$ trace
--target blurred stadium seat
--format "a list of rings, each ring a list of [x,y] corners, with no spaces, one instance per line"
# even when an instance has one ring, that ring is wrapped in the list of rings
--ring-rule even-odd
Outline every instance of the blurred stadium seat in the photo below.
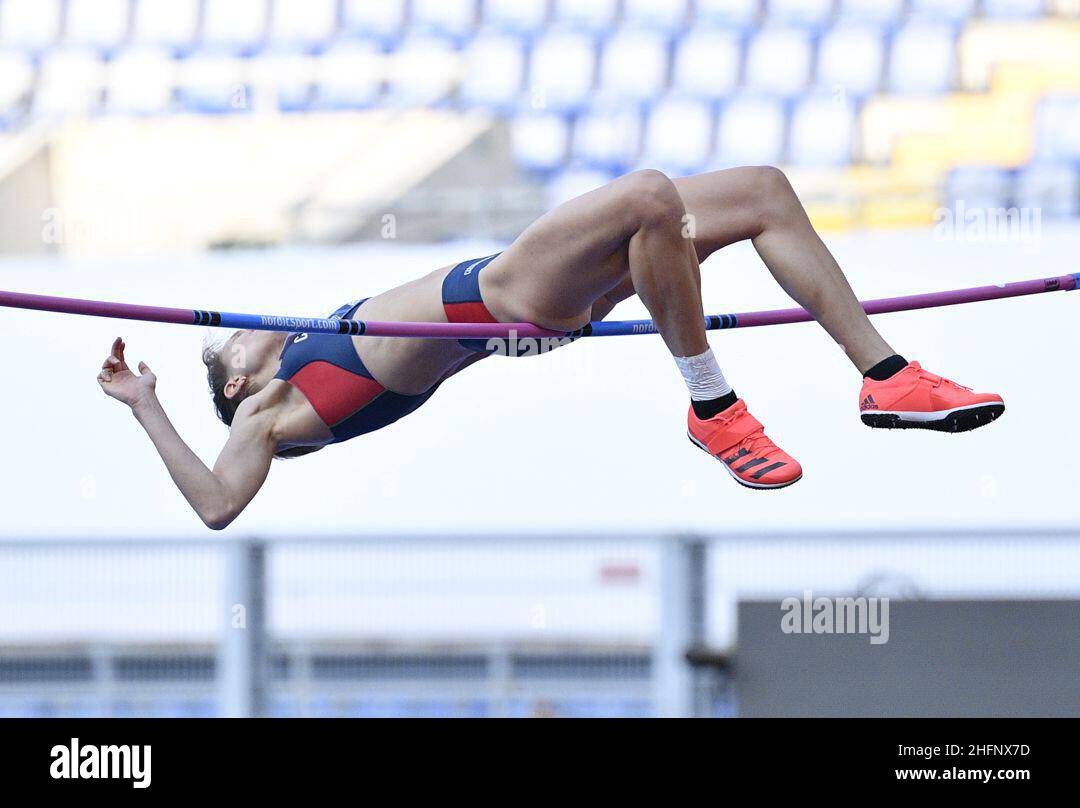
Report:
[[[465,39],[475,28],[477,20],[477,0],[412,0],[412,23],[414,27],[423,32],[439,34],[461,40]]]
[[[948,207],[953,208],[960,204],[969,209],[990,210],[1009,207],[1011,202],[1012,177],[1009,171],[991,166],[966,166],[951,170],[946,178],[945,202]]]
[[[820,89],[863,97],[877,91],[881,84],[884,65],[884,40],[879,28],[859,23],[839,25],[824,34],[819,44],[817,78],[817,85]]]
[[[983,0],[982,9],[984,16],[993,19],[1027,19],[1039,17],[1046,9],[1046,0]]]
[[[38,86],[34,96],[33,107],[34,114],[43,117],[52,117],[89,114],[99,108],[104,85],[104,63],[97,51],[89,49],[63,48],[50,51],[42,57],[39,67]]]
[[[838,22],[869,22],[885,25],[893,24],[900,19],[905,10],[905,0],[839,0],[838,15]]]
[[[526,64],[526,53],[522,42],[517,36],[489,33],[475,37],[466,49],[466,67],[460,90],[460,102],[467,107],[491,108],[503,112],[509,112],[520,99],[523,90]]]
[[[1036,163],[1021,170],[1016,179],[1014,204],[1020,208],[1040,211],[1042,216],[1050,220],[1072,218],[1080,215],[1080,176],[1068,163]]]
[[[588,105],[593,86],[596,68],[596,51],[594,38],[585,32],[559,32],[546,33],[535,43],[532,53],[529,91],[534,103],[555,110],[576,110]]]
[[[252,51],[263,43],[266,34],[268,19],[268,0],[205,0],[203,10],[202,45],[207,49],[242,53]]]
[[[792,27],[762,28],[749,43],[746,67],[746,86],[748,90],[787,97],[795,96],[808,85],[813,57],[813,46],[811,34],[803,29]]]
[[[57,42],[59,35],[62,17],[61,0],[1,0],[0,5],[0,45],[34,50],[47,47]]]
[[[769,0],[766,4],[767,13],[769,22],[774,24],[819,27],[825,24],[833,14],[834,8],[834,0]]]
[[[899,93],[938,93],[946,91],[952,84],[955,65],[955,32],[949,25],[912,23],[897,32],[893,40],[888,74],[890,90]]]
[[[760,96],[745,95],[735,97],[726,102],[720,114],[717,142],[717,159],[718,167],[762,164],[773,165],[781,163],[784,156],[786,133],[786,118],[784,106],[778,99]]]
[[[665,37],[644,29],[624,29],[616,32],[607,39],[603,46],[599,66],[599,76],[598,93],[602,99],[641,102],[659,96],[666,86],[668,66],[668,44]]]
[[[855,123],[855,109],[853,103],[845,96],[826,95],[808,97],[799,102],[794,111],[791,124],[791,140],[789,158],[792,165],[807,167],[839,167],[851,163]]]
[[[654,105],[649,113],[646,127],[643,167],[658,167],[675,177],[699,172],[708,164],[713,152],[715,117],[712,104],[695,100],[674,98],[664,100]]]
[[[550,171],[559,167],[567,156],[569,141],[569,127],[565,117],[555,113],[532,113],[519,116],[513,123],[513,147],[515,155],[520,164],[529,169],[541,171]]]
[[[762,12],[762,0],[696,0],[695,11],[699,24],[706,26],[730,26],[738,28],[748,28],[754,24],[760,19]]]
[[[733,91],[739,84],[742,55],[742,44],[740,36],[732,29],[704,29],[692,31],[678,43],[674,59],[672,87],[676,92],[708,99],[719,99]]]
[[[273,44],[311,49],[325,46],[336,34],[338,23],[338,0],[274,0],[272,11],[269,39]]]
[[[674,34],[681,32],[685,29],[689,11],[689,3],[685,0],[624,0],[623,14],[626,23]]]
[[[167,50],[147,47],[128,49],[109,62],[106,95],[106,110],[115,113],[160,114],[168,112],[171,107],[177,72],[177,64]]]
[[[642,131],[642,116],[640,110],[631,105],[620,104],[607,108],[596,108],[581,115],[577,120],[574,128],[572,142],[572,159],[592,169],[602,169],[611,173],[623,172],[636,162],[641,149]]]
[[[117,47],[128,36],[130,0],[68,0],[64,39],[67,44],[80,47],[92,47],[107,51]]]
[[[1037,111],[1036,124],[1036,154],[1040,159],[1064,163],[1080,161],[1080,94],[1050,96],[1041,101]]]
[[[976,6],[976,0],[911,0],[910,12],[912,17],[938,21],[947,21],[955,23],[973,16]]]
[[[343,0],[342,13],[342,27],[345,33],[355,36],[368,37],[385,41],[392,41],[402,31],[406,17],[406,0]]]
[[[374,104],[383,93],[384,55],[374,42],[361,40],[341,42],[333,46],[317,61],[315,105],[324,109],[361,108]]]
[[[554,0],[554,19],[558,23],[595,33],[603,33],[607,31],[613,26],[618,15],[618,0]]]
[[[496,29],[519,34],[533,34],[542,29],[547,20],[548,8],[547,0],[485,0],[483,7],[483,23]]]
[[[387,103],[403,106],[418,106],[433,105],[446,101],[457,80],[460,71],[459,57],[450,40],[442,37],[419,34],[407,37],[391,56],[391,61]]]
[[[199,27],[199,0],[136,0],[132,28],[132,42],[138,45],[168,46],[179,49],[189,47],[198,35]]]
[[[197,53],[184,60],[179,66],[177,82],[177,99],[182,108],[189,112],[199,112],[216,114],[248,111],[250,107],[247,82],[249,62],[233,55],[210,53]]]

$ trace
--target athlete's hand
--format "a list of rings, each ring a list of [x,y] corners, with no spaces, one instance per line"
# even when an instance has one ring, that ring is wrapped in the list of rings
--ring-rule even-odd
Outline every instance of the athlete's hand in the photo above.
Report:
[[[124,356],[125,344],[121,338],[117,338],[112,345],[110,354],[103,363],[96,380],[106,394],[134,408],[155,395],[156,377],[146,364],[141,361],[138,366],[139,376],[129,369]]]

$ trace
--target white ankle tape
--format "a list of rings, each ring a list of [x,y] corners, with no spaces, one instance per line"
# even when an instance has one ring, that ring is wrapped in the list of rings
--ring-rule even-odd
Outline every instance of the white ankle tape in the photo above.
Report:
[[[726,380],[711,350],[711,348],[699,355],[690,357],[673,357],[688,387],[692,400],[704,401],[719,398],[732,392],[732,388]]]

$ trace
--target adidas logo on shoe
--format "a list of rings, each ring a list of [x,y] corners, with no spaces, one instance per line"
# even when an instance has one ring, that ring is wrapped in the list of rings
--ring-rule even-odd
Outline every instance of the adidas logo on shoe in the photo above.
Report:
[[[875,410],[879,408],[872,395],[868,395],[860,404],[860,411]]]

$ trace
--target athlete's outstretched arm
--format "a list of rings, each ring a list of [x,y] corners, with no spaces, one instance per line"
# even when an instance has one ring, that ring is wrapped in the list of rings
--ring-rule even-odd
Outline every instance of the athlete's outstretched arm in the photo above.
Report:
[[[125,343],[118,337],[98,376],[98,383],[106,394],[128,405],[149,436],[178,488],[205,524],[216,531],[228,526],[253,498],[265,481],[276,447],[271,413],[259,411],[248,400],[241,404],[234,419],[228,441],[212,470],[205,465],[180,437],[156,396],[156,377],[144,363],[139,363],[140,376],[129,370],[124,357]]]

